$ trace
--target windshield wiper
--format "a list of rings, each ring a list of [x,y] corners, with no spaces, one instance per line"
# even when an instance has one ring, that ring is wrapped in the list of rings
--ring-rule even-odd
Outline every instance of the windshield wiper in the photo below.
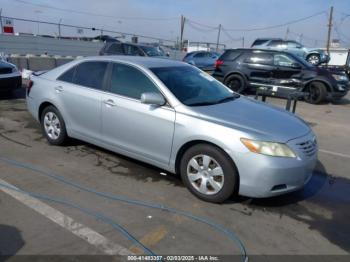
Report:
[[[216,104],[216,101],[212,101],[210,102],[200,102],[188,104],[186,105],[190,106],[199,106],[212,105]]]
[[[197,103],[188,104],[188,106],[198,106],[213,105],[226,102],[234,100],[240,97],[240,95],[238,94],[232,94],[232,96],[229,96],[219,100],[215,101],[195,102]]]
[[[216,103],[222,103],[234,100],[240,97],[240,95],[238,94],[232,94],[232,96],[226,97],[215,102]]]

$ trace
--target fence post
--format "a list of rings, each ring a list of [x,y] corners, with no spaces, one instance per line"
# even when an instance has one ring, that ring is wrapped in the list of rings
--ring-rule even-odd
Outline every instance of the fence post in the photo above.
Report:
[[[58,25],[58,38],[61,39],[61,24],[62,18],[60,18]]]
[[[3,31],[3,27],[2,14],[2,8],[0,8],[0,19],[1,33],[1,34],[5,33]]]

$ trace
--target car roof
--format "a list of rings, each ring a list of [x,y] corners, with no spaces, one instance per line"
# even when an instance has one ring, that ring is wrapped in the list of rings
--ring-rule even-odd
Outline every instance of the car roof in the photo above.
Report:
[[[285,40],[281,38],[258,38],[254,40],[254,42],[258,40],[266,40],[264,41],[273,40]]]
[[[226,49],[225,52],[228,51],[236,51],[253,52],[263,52],[280,53],[285,53],[287,52],[276,50],[267,49],[259,48],[237,48],[235,49]]]
[[[188,64],[183,62],[169,59],[165,58],[155,58],[151,57],[135,56],[123,56],[118,55],[114,56],[98,56],[88,57],[80,59],[80,61],[106,61],[106,60],[114,62],[125,62],[141,66],[147,68],[165,67],[184,66],[188,66]]]

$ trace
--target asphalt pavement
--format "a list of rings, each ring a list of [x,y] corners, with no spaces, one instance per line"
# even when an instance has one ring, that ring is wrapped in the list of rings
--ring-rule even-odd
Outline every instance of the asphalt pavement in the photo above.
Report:
[[[22,90],[14,95],[0,98],[0,157],[17,161],[97,191],[170,207],[208,219],[234,232],[244,245],[249,255],[349,255],[350,249],[350,138],[350,95],[338,102],[313,105],[299,102],[296,113],[312,126],[317,135],[320,148],[318,165],[311,180],[303,190],[287,195],[266,199],[256,199],[236,197],[220,205],[203,202],[195,197],[183,186],[179,177],[171,174],[159,175],[162,170],[80,141],[73,141],[65,147],[50,146],[42,134],[40,128],[27,111]],[[164,211],[130,204],[105,198],[26,168],[0,161],[0,180],[27,192],[68,202],[109,219],[124,228],[156,254],[189,255],[227,255],[240,254],[239,247],[218,231],[209,226],[179,215]],[[143,250],[109,223],[77,208],[47,199],[38,199],[32,196],[24,196],[13,190],[0,190],[0,255],[94,255],[130,253],[145,254]],[[284,100],[268,99],[270,103],[283,106]]]

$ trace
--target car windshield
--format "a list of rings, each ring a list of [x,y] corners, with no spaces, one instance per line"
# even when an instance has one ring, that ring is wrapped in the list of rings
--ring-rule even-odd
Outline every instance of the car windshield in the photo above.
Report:
[[[148,56],[152,57],[153,56],[164,56],[164,54],[159,48],[150,46],[140,46],[141,48],[147,55]]]
[[[210,105],[227,102],[239,97],[239,95],[232,92],[222,84],[206,73],[193,67],[187,66],[180,66],[176,67],[171,67],[151,68],[151,70],[167,87],[177,98],[182,103],[189,106],[195,106]]]

